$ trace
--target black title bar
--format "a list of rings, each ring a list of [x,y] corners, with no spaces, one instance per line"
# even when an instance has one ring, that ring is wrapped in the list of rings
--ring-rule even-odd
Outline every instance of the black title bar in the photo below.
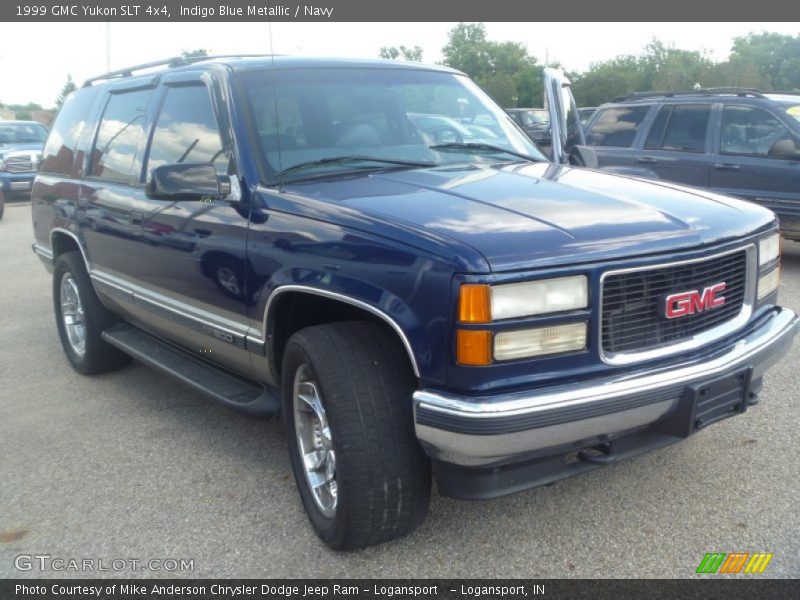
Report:
[[[394,600],[398,599],[427,600],[470,600],[499,599],[516,600],[546,598],[550,600],[624,600],[629,598],[655,600],[667,599],[740,600],[764,600],[800,597],[800,582],[795,580],[709,578],[693,580],[373,580],[221,580],[207,579],[185,580],[165,579],[153,580],[89,579],[49,580],[0,580],[0,597],[4,600],[89,600],[130,600],[140,598],[150,600],[306,600]]]
[[[428,0],[381,1],[375,0],[261,0],[132,0],[128,2],[113,0],[82,1],[58,0],[3,0],[0,4],[0,20],[32,22],[107,21],[153,22],[184,21],[282,21],[317,22],[436,21],[441,22],[464,21],[599,21],[738,21],[743,22],[800,20],[800,3],[783,0],[726,3],[713,1],[675,0],[668,2],[644,2],[640,0],[574,0],[566,2],[510,0],[461,0],[432,2]]]

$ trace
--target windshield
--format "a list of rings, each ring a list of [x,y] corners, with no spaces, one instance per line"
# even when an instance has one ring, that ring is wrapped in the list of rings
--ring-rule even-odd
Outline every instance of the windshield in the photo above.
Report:
[[[527,111],[521,111],[520,114],[521,121],[523,125],[530,126],[538,125],[547,126],[549,125],[549,114],[545,111],[538,111],[531,110]]]
[[[800,104],[785,104],[785,113],[790,116],[794,118],[795,120],[800,121]]]
[[[274,182],[279,171],[285,173],[298,165],[315,162],[301,171],[295,168],[288,180],[321,173],[350,172],[358,168],[353,160],[323,161],[327,158],[355,157],[391,160],[397,163],[364,161],[360,168],[412,168],[407,163],[441,164],[518,161],[521,157],[502,151],[506,150],[541,160],[547,160],[503,110],[466,77],[448,73],[410,69],[339,68],[335,69],[307,69],[245,72],[239,75],[248,96],[268,182]]]
[[[23,143],[45,143],[47,136],[47,131],[40,125],[33,123],[0,123],[0,144]]]

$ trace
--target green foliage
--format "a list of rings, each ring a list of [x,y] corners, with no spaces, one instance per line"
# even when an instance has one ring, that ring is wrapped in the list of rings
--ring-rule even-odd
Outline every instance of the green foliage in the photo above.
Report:
[[[77,89],[77,87],[74,82],[70,74],[68,74],[66,82],[62,88],[56,101],[56,109],[60,108],[67,97],[71,93]]]
[[[411,48],[402,45],[398,47],[381,47],[379,54],[379,58],[394,60],[401,59],[406,61],[421,62],[423,57],[423,49],[419,46],[415,46]]]
[[[715,64],[705,52],[683,50],[654,38],[638,55],[624,55],[593,64],[584,73],[570,73],[574,94],[580,106],[595,106],[635,91],[686,91],[697,87],[754,87],[766,90],[800,90],[800,36],[761,32],[734,39],[730,55],[727,60]],[[442,52],[445,64],[466,73],[502,106],[543,106],[542,64],[528,53],[524,45],[516,42],[495,42],[488,39],[485,27],[482,23],[460,23],[450,31],[448,41]]]
[[[485,25],[461,23],[450,31],[447,45],[443,48],[444,64],[464,72],[473,79],[499,104],[504,107],[527,106],[542,106],[542,67],[535,57],[529,55],[525,46],[517,42],[495,42],[487,39]]]

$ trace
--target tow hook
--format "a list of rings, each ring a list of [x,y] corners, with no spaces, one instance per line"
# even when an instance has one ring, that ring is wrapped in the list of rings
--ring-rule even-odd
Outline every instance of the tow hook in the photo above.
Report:
[[[606,465],[617,460],[615,456],[612,455],[612,443],[604,443],[587,450],[582,450],[577,453],[577,457],[580,461],[597,465]],[[592,450],[599,452],[600,454],[589,451]]]

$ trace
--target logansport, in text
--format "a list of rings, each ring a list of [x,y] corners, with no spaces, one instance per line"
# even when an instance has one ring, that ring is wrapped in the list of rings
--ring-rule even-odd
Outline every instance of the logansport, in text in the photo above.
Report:
[[[291,18],[316,17],[332,18],[333,7],[323,7],[311,5],[258,5],[234,6],[221,4],[217,7],[211,7],[195,5],[191,6],[180,6],[180,17],[199,17],[203,18],[224,17],[287,17]]]

